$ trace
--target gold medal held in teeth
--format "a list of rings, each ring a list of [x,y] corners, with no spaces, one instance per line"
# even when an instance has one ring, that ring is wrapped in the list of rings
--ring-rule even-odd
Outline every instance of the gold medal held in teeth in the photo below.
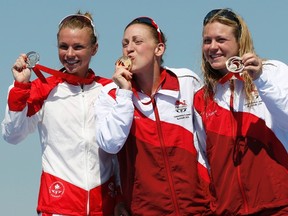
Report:
[[[131,59],[127,56],[123,56],[121,57],[116,61],[115,65],[119,66],[123,66],[124,67],[128,70],[130,71],[132,68],[132,63]]]

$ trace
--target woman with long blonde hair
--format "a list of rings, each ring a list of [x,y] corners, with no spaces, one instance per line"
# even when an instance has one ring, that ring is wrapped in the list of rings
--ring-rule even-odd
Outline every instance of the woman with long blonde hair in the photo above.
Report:
[[[244,20],[230,9],[212,9],[206,16],[203,23],[202,68],[205,86],[195,94],[194,104],[196,111],[195,124],[197,128],[197,132],[202,148],[206,155],[210,170],[211,181],[210,190],[212,196],[211,209],[217,215],[288,215],[288,156],[287,152],[288,142],[288,87],[287,83],[288,67],[282,62],[275,60],[264,60],[257,56],[249,30]]]

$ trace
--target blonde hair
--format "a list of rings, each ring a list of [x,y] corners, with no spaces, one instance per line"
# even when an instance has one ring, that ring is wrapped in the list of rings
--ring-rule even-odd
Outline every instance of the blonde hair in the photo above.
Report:
[[[237,15],[230,9],[221,9],[215,10],[209,12],[205,17],[203,25],[203,29],[205,28],[206,24],[216,22],[229,26],[233,28],[234,35],[239,46],[238,54],[240,57],[249,52],[251,53],[255,53],[253,42],[250,32],[247,25],[241,16]],[[205,89],[205,101],[209,96],[213,96],[215,93],[215,88],[219,80],[223,76],[218,71],[212,68],[210,64],[206,60],[202,50],[202,60],[201,67],[204,79]],[[252,97],[251,93],[254,88],[254,84],[253,84],[252,80],[248,74],[247,71],[243,71],[244,87],[245,94],[248,101],[252,101]]]
[[[91,30],[90,34],[91,42],[92,44],[96,44],[98,43],[98,39],[95,27],[93,21],[92,15],[88,12],[87,12],[83,14],[79,11],[75,14],[72,14],[65,17],[60,21],[59,25],[59,29],[57,35],[58,40],[59,38],[59,32],[64,28],[68,27],[74,29],[79,28],[77,29],[82,29],[85,27],[89,28]]]

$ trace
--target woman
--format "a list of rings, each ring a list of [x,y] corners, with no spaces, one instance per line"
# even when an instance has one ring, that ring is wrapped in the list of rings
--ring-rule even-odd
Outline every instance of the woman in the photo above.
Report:
[[[202,155],[198,152],[197,143],[194,137],[194,132],[192,116],[193,97],[195,92],[201,85],[199,78],[191,70],[183,68],[179,69],[162,67],[163,57],[166,46],[165,36],[153,19],[146,17],[138,17],[128,24],[125,29],[122,41],[122,51],[124,56],[128,56],[132,62],[132,67],[129,72],[129,64],[118,62],[113,77],[115,84],[105,86],[95,104],[96,120],[96,131],[97,143],[106,151],[110,153],[118,153],[122,191],[122,202],[115,211],[115,215],[128,215],[128,211],[132,215],[163,215],[167,216],[200,215],[209,214],[208,192],[207,188],[209,181],[208,173]],[[124,205],[129,211],[123,210]]]
[[[246,24],[242,18],[229,9],[217,9],[209,12],[204,19],[203,28],[202,61],[202,68],[204,79],[204,87],[196,93],[194,104],[198,117],[196,122],[198,126],[197,131],[207,157],[211,176],[211,192],[212,196],[211,209],[218,215],[288,215],[288,157],[286,148],[288,144],[288,92],[287,79],[288,69],[287,65],[279,61],[262,59],[257,56],[254,49],[252,39]]]
[[[105,152],[96,145],[95,133],[94,102],[101,88],[106,84],[112,81],[96,76],[89,66],[91,58],[96,54],[98,47],[97,37],[90,13],[83,14],[79,13],[67,16],[60,22],[57,36],[59,58],[64,67],[61,72],[56,71],[54,76],[43,79],[30,80],[31,72],[28,67],[29,60],[26,54],[20,55],[13,66],[12,70],[15,81],[9,90],[8,101],[5,118],[2,123],[2,133],[5,140],[10,143],[16,144],[22,141],[28,134],[34,132],[38,126],[42,150],[42,172],[37,211],[39,215],[45,216],[60,215],[113,215],[115,194],[114,175],[115,170],[114,165],[115,156]]]

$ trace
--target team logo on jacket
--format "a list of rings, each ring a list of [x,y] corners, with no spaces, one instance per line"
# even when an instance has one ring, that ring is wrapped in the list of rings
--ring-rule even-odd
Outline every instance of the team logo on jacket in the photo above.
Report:
[[[258,106],[262,104],[263,102],[260,96],[259,95],[259,94],[256,88],[254,90],[253,89],[251,93],[252,97],[252,101],[251,102],[247,102],[245,105],[245,106],[250,107]]]
[[[175,103],[175,108],[176,112],[181,113],[186,111],[187,109],[187,105],[185,100],[177,100]]]
[[[61,182],[57,181],[53,183],[52,183],[49,188],[49,192],[52,197],[59,198],[64,194],[64,190],[65,190],[64,186]]]

